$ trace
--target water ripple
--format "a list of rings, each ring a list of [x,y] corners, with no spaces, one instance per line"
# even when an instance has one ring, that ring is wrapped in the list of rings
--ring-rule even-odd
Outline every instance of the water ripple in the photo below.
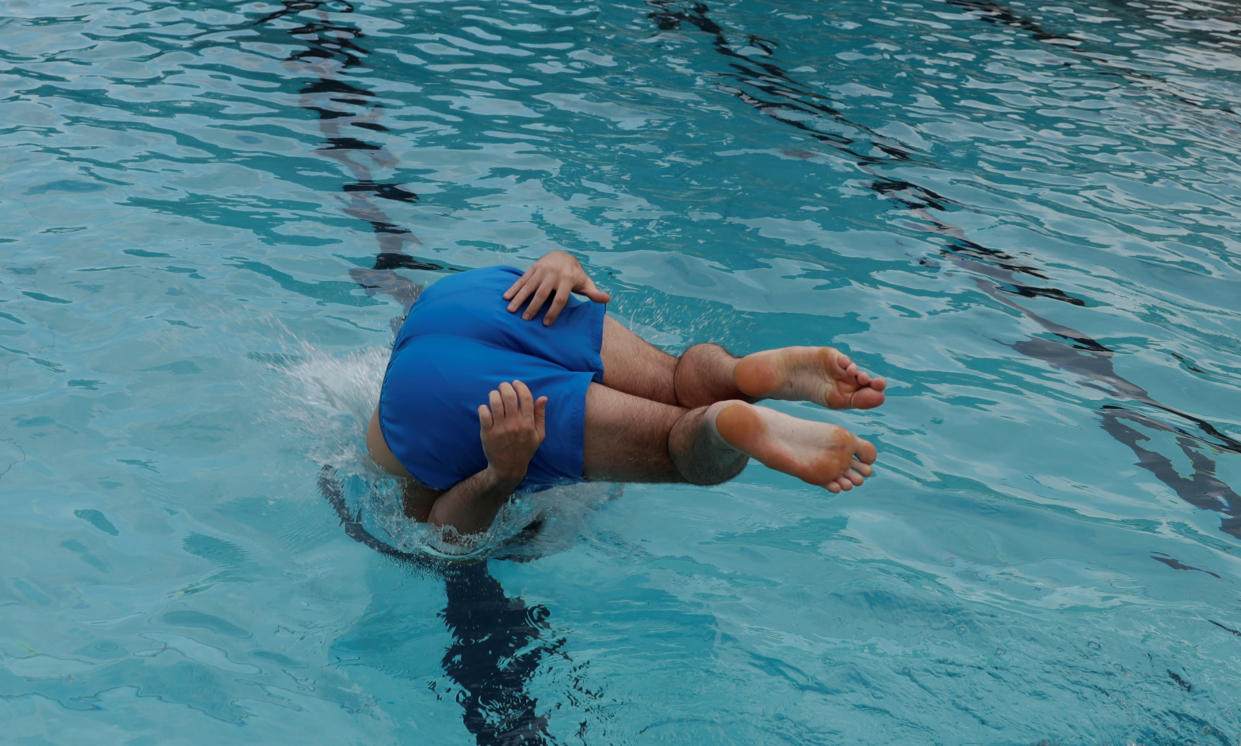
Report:
[[[234,739],[238,723],[259,741],[288,742],[312,730],[338,740],[452,742],[518,733],[543,742],[783,740],[789,742],[1051,742],[1232,743],[1236,738],[1238,540],[1241,535],[1241,46],[1236,6],[1220,0],[1045,5],[987,0],[799,4],[746,0],[564,5],[492,0],[479,5],[301,0],[184,4],[14,0],[0,29],[0,146],[7,155],[0,275],[0,483],[6,490],[0,704],[16,737],[117,738],[175,728],[204,743]],[[358,435],[373,401],[392,322],[426,282],[454,269],[528,261],[552,247],[574,250],[613,297],[612,312],[674,350],[708,337],[739,351],[828,339],[894,381],[887,406],[840,419],[881,446],[881,475],[859,492],[833,499],[758,468],[720,489],[649,487],[560,493],[513,506],[500,533],[517,536],[536,512],[551,518],[541,539],[460,575],[388,564],[349,540],[359,527],[400,554],[427,550],[428,536],[399,517],[390,485],[367,466]],[[315,491],[328,474],[345,502],[340,516]]]

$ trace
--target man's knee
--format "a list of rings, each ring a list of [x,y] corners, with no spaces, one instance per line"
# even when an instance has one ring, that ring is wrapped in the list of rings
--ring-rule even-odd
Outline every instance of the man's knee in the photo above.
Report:
[[[714,486],[731,480],[741,473],[747,464],[749,459],[745,454],[738,453],[732,461],[722,460],[701,461],[691,464],[686,464],[681,468],[682,476],[687,483],[702,486]]]
[[[668,452],[683,481],[698,485],[714,485],[730,480],[739,474],[748,461],[748,456],[725,442],[715,431],[713,423],[715,415],[730,402],[718,402],[708,407],[701,407],[684,414],[671,429],[668,438]]]
[[[710,404],[724,397],[737,396],[731,377],[731,364],[735,359],[724,347],[713,343],[699,343],[690,347],[677,359],[673,374],[673,391],[679,405],[686,407],[695,407]]]
[[[714,343],[696,343],[685,350],[676,361],[678,371],[683,368],[688,369],[696,365],[711,361],[722,359],[730,359],[734,357],[723,347]]]

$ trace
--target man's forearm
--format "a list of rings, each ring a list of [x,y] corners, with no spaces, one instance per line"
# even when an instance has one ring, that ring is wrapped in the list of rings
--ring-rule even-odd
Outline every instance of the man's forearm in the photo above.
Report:
[[[489,527],[500,508],[521,482],[523,477],[503,476],[497,474],[489,467],[456,484],[437,498],[431,508],[428,519],[430,523],[441,526],[453,526],[462,534],[480,532]]]

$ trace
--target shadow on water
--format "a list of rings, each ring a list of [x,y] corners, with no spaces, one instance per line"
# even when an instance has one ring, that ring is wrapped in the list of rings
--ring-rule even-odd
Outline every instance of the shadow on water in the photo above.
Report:
[[[459,269],[412,256],[407,249],[421,245],[416,236],[389,217],[377,200],[414,204],[419,196],[399,184],[377,178],[376,171],[396,168],[398,160],[381,145],[365,139],[389,131],[378,119],[382,109],[372,92],[346,79],[350,68],[361,66],[366,53],[363,30],[338,19],[356,10],[345,0],[281,0],[281,7],[250,23],[256,31],[281,20],[295,25],[279,31],[306,45],[286,59],[286,66],[308,81],[300,90],[300,105],[318,117],[325,143],[315,152],[340,164],[355,180],[342,186],[343,212],[370,225],[380,248],[371,269],[352,268],[349,275],[370,294],[384,293],[398,301],[405,312],[393,320],[394,332],[423,288],[395,271],[401,269],[452,271]],[[564,657],[562,640],[547,642],[549,611],[542,605],[528,606],[521,598],[509,597],[490,571],[488,561],[454,562],[403,551],[383,542],[367,530],[358,514],[353,514],[333,468],[325,464],[317,481],[321,493],[338,515],[347,536],[377,552],[444,580],[447,601],[441,615],[452,640],[442,659],[443,672],[460,687],[463,723],[479,745],[551,743],[547,719],[536,712],[537,700],[527,693],[527,684],[549,654]]]
[[[549,610],[541,605],[527,606],[522,599],[508,596],[498,581],[491,575],[486,561],[465,563],[443,560],[426,555],[399,550],[378,539],[365,528],[360,516],[352,513],[332,467],[322,467],[318,483],[320,491],[338,515],[347,536],[377,552],[444,580],[447,603],[441,615],[452,639],[441,660],[444,673],[462,689],[457,701],[464,709],[462,722],[480,746],[499,744],[540,744],[553,742],[547,731],[547,719],[536,712],[537,700],[527,693],[527,685],[545,658],[555,655],[563,657],[563,639],[547,642]]]
[[[932,214],[947,212],[954,203],[926,187],[878,173],[874,167],[912,162],[914,156],[905,148],[876,135],[869,127],[851,121],[809,85],[800,82],[773,61],[738,52],[731,38],[771,56],[780,43],[741,31],[728,31],[708,16],[709,8],[702,2],[680,3],[675,0],[647,0],[649,16],[661,31],[691,26],[707,36],[714,51],[725,57],[730,71],[719,75],[730,83],[716,86],[775,121],[792,126],[852,159],[859,169],[873,177],[870,187],[876,194],[895,200],[918,218],[914,228],[942,237],[942,258],[971,273],[982,292],[1041,326],[1052,338],[1034,337],[1011,346],[1020,353],[1088,379],[1095,387],[1126,403],[1105,405],[1099,411],[1102,429],[1134,452],[1137,462],[1192,506],[1222,513],[1221,531],[1241,540],[1241,496],[1216,476],[1216,462],[1207,454],[1241,454],[1241,442],[1222,432],[1207,420],[1157,401],[1148,391],[1119,375],[1112,364],[1113,351],[1085,333],[1053,322],[1019,304],[1017,298],[1044,298],[1083,307],[1087,301],[1057,288],[1033,283],[1028,279],[1049,280],[1048,274],[1002,250],[987,247],[965,237],[964,231]],[[947,0],[950,4],[969,9],[979,21],[1012,27],[1043,43],[1062,44],[1070,38],[1047,30],[1040,23],[992,0]],[[1136,426],[1170,435],[1189,459],[1193,475],[1181,477],[1170,458],[1148,445],[1152,438]],[[1113,59],[1105,73],[1149,82],[1154,76],[1135,70],[1118,70]],[[807,113],[842,130],[833,132],[805,121]],[[1181,104],[1202,108],[1201,103],[1173,95]],[[1198,570],[1178,562],[1175,569]]]

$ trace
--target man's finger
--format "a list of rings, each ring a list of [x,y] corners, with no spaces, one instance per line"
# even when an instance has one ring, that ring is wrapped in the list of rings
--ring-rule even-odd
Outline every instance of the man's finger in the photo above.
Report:
[[[505,408],[505,418],[511,418],[517,416],[519,412],[516,392],[512,385],[508,382],[504,382],[499,385],[499,392]]]
[[[550,326],[558,317],[568,302],[571,292],[572,285],[570,280],[564,278],[556,289],[556,294],[545,316],[543,322],[545,326]]]
[[[516,392],[521,413],[524,417],[532,417],[533,413],[533,396],[531,391],[524,383],[519,380],[514,380],[512,384]]]
[[[494,423],[490,409],[485,405],[479,405],[478,410],[478,414],[480,425],[480,429],[485,431],[490,429]]]
[[[553,286],[548,281],[542,281],[539,286],[523,314],[523,319],[528,321],[534,318],[542,307],[553,290]]]
[[[525,271],[502,295],[503,298],[507,300],[511,299],[520,286],[523,285],[533,270],[532,268]]]
[[[508,312],[515,312],[530,294],[537,287],[537,283],[533,281],[529,270],[511,286],[502,296],[506,299],[511,299],[507,307]]]
[[[548,396],[541,396],[534,404],[534,418],[536,429],[540,437],[543,437],[545,433],[546,407],[548,400]]]
[[[492,390],[489,394],[489,398],[490,410],[494,419],[502,419],[504,416],[504,406],[499,390]]]
[[[585,284],[580,290],[581,293],[593,301],[601,303],[606,303],[610,301],[610,294],[598,289],[594,282],[590,278],[586,278]]]

